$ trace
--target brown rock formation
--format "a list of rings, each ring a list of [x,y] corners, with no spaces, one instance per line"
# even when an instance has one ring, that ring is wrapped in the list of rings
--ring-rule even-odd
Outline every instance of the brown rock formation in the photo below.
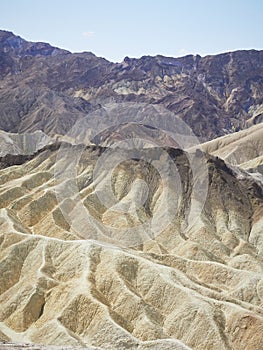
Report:
[[[138,350],[263,350],[263,185],[262,171],[263,51],[248,50],[203,57],[189,55],[181,58],[155,57],[145,56],[139,59],[125,58],[123,62],[115,64],[89,53],[74,54],[43,43],[30,43],[7,31],[0,31],[0,295],[0,349],[53,350],[57,349]],[[200,145],[186,126],[203,141],[211,140]]]
[[[0,74],[1,78],[0,91],[0,129],[11,132],[30,132],[40,129],[49,135],[64,134],[69,130],[77,119],[81,118],[94,109],[110,101],[121,102],[126,101],[149,103],[163,106],[183,119],[202,140],[207,140],[262,122],[263,86],[263,52],[254,50],[240,51],[205,57],[189,55],[185,57],[177,58],[143,56],[139,59],[125,58],[123,62],[115,64],[89,53],[72,54],[67,51],[58,49],[44,43],[30,43],[8,32],[0,31]]]

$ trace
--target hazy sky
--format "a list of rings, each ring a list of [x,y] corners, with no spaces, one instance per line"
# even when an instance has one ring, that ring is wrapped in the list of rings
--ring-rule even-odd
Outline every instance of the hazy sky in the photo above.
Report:
[[[49,42],[53,45],[75,52],[84,51],[91,51],[112,61],[122,61],[125,56],[136,57],[159,54],[170,56],[181,56],[189,53],[210,54],[248,48],[263,49],[263,0],[136,0],[127,1],[113,0],[106,1],[98,0],[62,0],[0,0],[0,27],[13,32],[28,40]]]

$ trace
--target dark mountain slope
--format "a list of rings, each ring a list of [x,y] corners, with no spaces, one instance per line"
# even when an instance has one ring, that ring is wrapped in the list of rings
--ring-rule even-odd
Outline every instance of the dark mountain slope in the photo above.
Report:
[[[180,58],[157,57],[144,56],[139,59],[125,58],[123,62],[114,64],[89,52],[73,54],[67,51],[56,48],[44,43],[30,43],[9,32],[0,31],[0,129],[13,132],[42,130],[50,135],[66,133],[76,119],[81,118],[91,110],[110,101],[121,102],[125,101],[151,103],[163,106],[185,120],[198,137],[206,140],[238,130],[262,121],[263,87],[263,51],[239,51],[204,57],[188,55]]]

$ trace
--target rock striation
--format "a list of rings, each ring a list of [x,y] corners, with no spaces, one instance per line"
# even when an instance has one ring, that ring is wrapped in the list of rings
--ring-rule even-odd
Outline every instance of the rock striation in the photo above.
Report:
[[[56,166],[61,160],[58,156],[61,149],[60,144],[46,147],[28,159],[21,160],[19,165],[11,165],[12,157],[0,172],[0,198],[1,282],[0,335],[3,340],[11,339],[20,342],[88,348],[115,349],[211,349],[260,350],[263,342],[263,309],[262,254],[263,200],[262,187],[248,174],[241,176],[217,157],[203,155],[208,171],[208,187],[206,199],[202,212],[193,225],[184,226],[193,185],[188,153],[177,149],[143,149],[138,159],[132,159],[124,148],[118,152],[125,153],[126,160],[116,166],[111,178],[114,195],[117,199],[117,205],[108,207],[101,201],[100,192],[107,193],[107,173],[94,181],[92,171],[107,148],[96,146],[83,148],[75,180],[68,179],[66,186],[69,194],[74,187],[73,180],[78,184],[78,200],[74,201],[75,194],[68,195],[71,202],[64,206],[58,193],[65,179],[56,175]],[[176,197],[179,186],[163,182],[163,175],[157,174],[154,165],[165,158],[168,153],[180,173],[181,197],[172,219],[166,227],[154,237],[141,237],[142,223],[150,219],[153,228],[157,219],[160,224],[173,201],[165,195],[166,185],[170,190],[170,195]],[[85,207],[99,226],[88,226],[74,210],[79,205]],[[149,187],[146,200],[134,211],[131,206],[143,191],[145,181]],[[123,228],[131,235],[128,239],[130,246],[124,244]],[[70,207],[74,215],[68,218],[66,208]],[[195,209],[201,202],[201,198],[195,198]],[[147,166],[144,159],[153,159]],[[169,201],[162,206],[162,198]],[[205,179],[204,174],[200,173],[200,179]],[[196,157],[200,158],[200,153],[196,151]],[[104,230],[109,227],[116,231]]]
[[[249,50],[204,57],[190,55],[178,58],[142,56],[139,60],[127,57],[120,63],[112,63],[89,52],[71,53],[44,43],[31,43],[7,31],[0,32],[0,350],[67,350],[262,350],[263,338],[263,133],[263,51]]]
[[[244,128],[262,122],[263,90],[263,51],[250,50],[225,53],[219,55],[202,57],[190,55],[178,58],[171,58],[158,55],[154,57],[146,56],[136,59],[126,57],[121,63],[112,63],[89,52],[73,53],[56,48],[44,43],[30,43],[10,32],[0,31],[0,38],[0,128],[8,132],[32,132],[39,129],[51,136],[67,133],[74,123],[96,108],[112,101],[117,102],[151,103],[162,106],[184,120],[203,142]]]

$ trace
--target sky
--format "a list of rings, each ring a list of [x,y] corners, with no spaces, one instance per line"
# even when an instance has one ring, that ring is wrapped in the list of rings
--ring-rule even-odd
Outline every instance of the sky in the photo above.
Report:
[[[214,54],[241,49],[263,49],[263,0],[148,0],[103,0],[0,0],[0,29],[8,30],[30,41],[43,41],[55,46],[75,52],[89,51],[114,62],[121,62],[125,56],[134,57],[140,57],[144,55],[154,55],[158,54],[176,57],[188,54],[198,54],[202,55]]]

